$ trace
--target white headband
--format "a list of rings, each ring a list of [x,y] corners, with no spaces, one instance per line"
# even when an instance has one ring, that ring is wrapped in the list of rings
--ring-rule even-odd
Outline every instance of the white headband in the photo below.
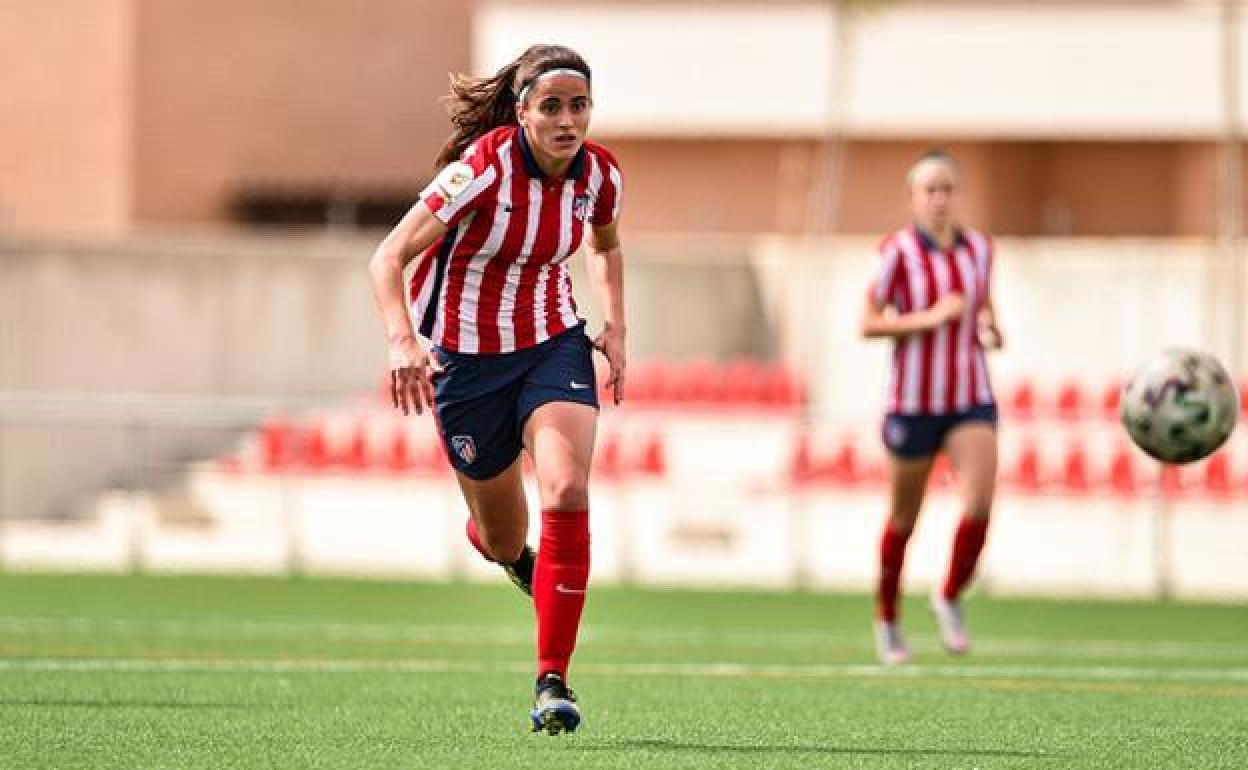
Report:
[[[540,80],[552,76],[573,76],[581,78],[588,82],[589,78],[582,72],[578,70],[569,68],[557,68],[545,71],[536,76],[526,83],[518,93],[516,99],[518,103],[522,103],[533,85]]]

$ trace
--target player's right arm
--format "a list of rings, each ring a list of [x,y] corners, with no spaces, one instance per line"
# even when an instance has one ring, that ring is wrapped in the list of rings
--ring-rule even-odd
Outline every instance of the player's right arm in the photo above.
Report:
[[[961,294],[951,294],[944,297],[927,309],[905,313],[898,313],[889,305],[884,304],[868,292],[861,324],[861,335],[866,338],[888,337],[893,338],[903,338],[914,334],[932,330],[945,323],[961,316],[965,307],[965,300]]]
[[[412,409],[419,415],[427,404],[432,409],[433,389],[430,376],[432,363],[428,354],[419,343],[412,327],[404,294],[403,273],[408,264],[419,255],[427,253],[430,246],[448,231],[448,226],[438,219],[423,200],[417,202],[376,248],[369,262],[369,269],[374,300],[386,331],[391,373],[390,382],[392,405],[408,415]]]
[[[886,238],[881,247],[881,261],[875,278],[866,295],[865,304],[860,326],[860,334],[866,338],[902,338],[934,329],[942,324],[961,316],[965,308],[965,300],[961,294],[946,295],[927,308],[906,312],[896,312],[897,293],[905,278],[901,252],[893,238]]]

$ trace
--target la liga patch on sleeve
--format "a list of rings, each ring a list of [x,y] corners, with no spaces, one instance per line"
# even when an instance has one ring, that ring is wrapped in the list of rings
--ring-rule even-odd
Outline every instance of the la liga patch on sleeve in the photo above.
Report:
[[[473,169],[468,163],[461,161],[456,161],[447,165],[435,178],[432,186],[443,195],[446,200],[451,201],[463,193],[475,178],[475,173]]]

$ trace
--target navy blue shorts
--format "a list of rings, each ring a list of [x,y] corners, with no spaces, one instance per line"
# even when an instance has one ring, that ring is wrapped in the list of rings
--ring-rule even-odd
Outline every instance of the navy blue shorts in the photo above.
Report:
[[[435,409],[439,431],[449,459],[456,470],[475,480],[487,480],[506,470],[518,457],[523,447],[523,428],[531,413],[545,403],[560,401],[582,403],[598,409],[597,390],[592,359],[592,342],[586,334],[582,323],[532,347],[510,353],[492,354],[460,354],[436,347],[432,350],[445,370],[434,377]]]
[[[949,432],[958,425],[972,421],[981,421],[996,425],[998,420],[997,407],[993,404],[975,406],[967,411],[941,415],[905,415],[894,413],[886,415],[882,428],[883,442],[890,453],[898,457],[910,459],[934,455],[942,446]]]

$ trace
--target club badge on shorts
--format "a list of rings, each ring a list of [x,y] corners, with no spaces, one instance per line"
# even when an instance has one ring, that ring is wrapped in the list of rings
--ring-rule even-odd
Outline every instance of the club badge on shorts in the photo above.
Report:
[[[907,439],[907,428],[904,422],[900,419],[890,416],[885,421],[883,428],[883,437],[886,445],[892,449],[899,449],[904,445]]]
[[[451,442],[452,448],[456,455],[466,464],[470,465],[475,461],[477,454],[475,443],[472,437],[467,435],[456,435],[451,437]]]

